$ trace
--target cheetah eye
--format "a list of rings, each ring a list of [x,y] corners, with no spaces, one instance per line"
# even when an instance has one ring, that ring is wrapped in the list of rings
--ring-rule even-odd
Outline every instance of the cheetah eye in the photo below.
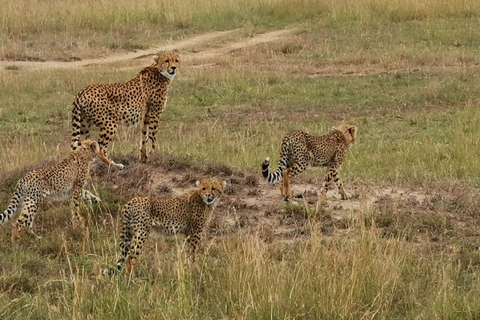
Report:
[[[204,187],[203,186],[202,191],[205,191],[207,189]]]
[[[169,60],[167,60],[164,62],[168,64],[169,62]]]

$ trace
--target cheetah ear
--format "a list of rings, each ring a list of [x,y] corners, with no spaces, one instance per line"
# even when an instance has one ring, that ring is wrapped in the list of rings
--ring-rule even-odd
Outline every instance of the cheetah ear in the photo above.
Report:
[[[355,137],[356,136],[357,128],[356,126],[349,126],[348,129],[349,133],[353,136],[351,137]]]
[[[347,129],[350,135],[351,135],[352,141],[352,142],[356,140],[357,136],[357,127],[355,126],[348,126]]]
[[[199,186],[201,182],[198,180],[197,180],[195,184],[197,187]]]
[[[90,146],[91,150],[96,154],[100,152],[99,144],[95,141],[92,141],[91,145]]]
[[[152,57],[155,63],[158,63],[159,57],[158,55],[155,55]]]

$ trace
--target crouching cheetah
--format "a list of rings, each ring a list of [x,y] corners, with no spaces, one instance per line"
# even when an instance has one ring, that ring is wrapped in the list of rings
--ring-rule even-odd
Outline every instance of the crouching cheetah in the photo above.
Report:
[[[348,149],[355,141],[357,137],[357,130],[356,126],[348,125],[342,125],[333,128],[330,132],[321,136],[314,136],[301,131],[295,131],[288,134],[283,138],[279,165],[276,171],[272,172],[269,171],[270,158],[267,157],[262,166],[262,173],[265,179],[270,183],[274,183],[280,181],[283,177],[283,184],[280,188],[282,195],[287,199],[291,199],[292,195],[290,191],[289,184],[292,177],[303,172],[308,165],[315,166],[326,166],[328,169],[321,191],[321,201],[326,204],[326,195],[329,185],[333,181],[337,186],[342,200],[348,199],[352,196],[345,191],[343,185],[338,176],[338,172],[346,157]]]
[[[71,199],[71,206],[72,220],[76,219],[81,226],[83,226],[83,217],[81,217],[79,210],[79,198],[95,203],[102,200],[83,188],[90,176],[89,172],[93,160],[100,151],[99,146],[96,141],[85,140],[77,150],[73,152],[65,159],[53,167],[35,170],[28,173],[21,179],[17,183],[15,191],[7,208],[0,216],[0,225],[11,219],[12,215],[21,207],[21,212],[19,218],[12,226],[12,242],[16,243],[19,237],[20,232],[23,228],[28,232],[34,235],[33,226],[34,218],[39,206],[39,202],[44,198],[49,195],[55,196],[54,200],[60,200],[66,196],[70,195]]]
[[[117,130],[117,126],[121,123],[132,125],[141,120],[142,141],[140,153],[140,161],[145,162],[148,156],[146,148],[147,140],[151,140],[152,151],[155,149],[157,131],[159,123],[159,118],[166,104],[168,88],[175,76],[179,62],[179,55],[167,53],[159,57],[154,55],[154,64],[141,70],[136,77],[125,83],[91,85],[79,92],[74,100],[72,110],[72,136],[71,147],[73,151],[80,146],[81,135],[88,140],[92,124],[98,126],[100,133],[98,141],[101,150],[99,157],[105,164],[115,166],[120,169],[124,168],[123,164],[116,163],[107,156],[106,150],[109,143],[113,138]]]
[[[203,231],[208,224],[214,209],[223,193],[223,189],[226,183],[210,179],[207,179],[201,182],[197,182],[197,189],[175,198],[158,200],[147,197],[137,197],[129,201],[122,209],[122,224],[120,234],[120,240],[121,256],[117,263],[117,268],[120,272],[126,264],[126,273],[131,274],[135,263],[148,237],[153,226],[160,230],[167,235],[174,235],[181,233],[185,235],[187,248],[191,261],[195,263],[195,256]],[[110,270],[106,269],[104,273],[111,274]]]

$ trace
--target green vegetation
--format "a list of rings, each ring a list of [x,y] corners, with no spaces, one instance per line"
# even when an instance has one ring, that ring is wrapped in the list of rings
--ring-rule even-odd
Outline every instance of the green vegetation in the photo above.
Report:
[[[273,219],[297,214],[302,232],[290,237],[265,237],[267,231],[249,232],[248,227],[207,240],[201,247],[199,264],[185,269],[181,245],[175,240],[159,237],[150,243],[139,265],[138,276],[128,285],[124,277],[110,278],[101,275],[101,269],[115,263],[119,250],[115,247],[118,209],[136,191],[117,193],[98,178],[96,188],[104,200],[97,208],[81,207],[89,216],[88,233],[71,228],[68,205],[44,203],[35,226],[44,237],[38,240],[26,236],[18,247],[10,247],[10,224],[0,227],[0,319],[304,319],[474,319],[480,317],[480,250],[477,191],[480,184],[480,117],[478,87],[480,1],[471,0],[257,1],[121,1],[0,1],[0,58],[64,59],[72,55],[86,57],[117,51],[145,48],[169,39],[203,32],[243,27],[242,35],[294,25],[301,31],[276,42],[263,44],[216,58],[216,65],[200,67],[186,60],[172,86],[167,107],[161,119],[157,153],[187,167],[208,163],[259,175],[259,167],[266,155],[277,161],[282,135],[296,128],[320,135],[341,121],[358,125],[359,136],[342,169],[342,177],[348,185],[392,186],[406,190],[423,190],[433,197],[423,205],[391,199],[368,208],[343,213],[338,221],[311,208],[272,207]],[[88,84],[125,81],[135,76],[142,66],[134,61],[134,67],[119,64],[70,70],[26,70],[12,66],[0,71],[0,211],[5,208],[16,181],[23,173],[45,162],[62,158],[68,153],[70,141],[70,106],[76,93]],[[120,128],[110,151],[113,159],[137,156],[140,136],[139,128]],[[318,179],[323,169],[310,169],[299,179]],[[141,173],[127,170],[118,179]],[[223,215],[237,218],[231,208]],[[268,214],[258,211],[259,220]]]

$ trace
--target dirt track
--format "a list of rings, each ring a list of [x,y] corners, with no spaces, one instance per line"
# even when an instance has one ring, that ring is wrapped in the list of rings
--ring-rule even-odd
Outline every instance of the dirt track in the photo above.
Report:
[[[219,56],[228,54],[237,50],[252,47],[262,43],[266,43],[281,40],[293,35],[298,32],[300,28],[288,28],[260,34],[247,38],[220,41],[219,45],[209,46],[214,42],[239,33],[241,29],[213,32],[199,35],[186,39],[154,46],[148,49],[125,53],[121,53],[103,57],[76,61],[0,61],[0,72],[7,69],[16,68],[24,70],[63,69],[75,69],[112,63],[146,58],[155,54],[167,51],[182,50],[181,61],[193,61],[195,65],[203,66],[203,62]],[[405,66],[401,65],[394,66],[341,64],[332,64],[318,67],[308,65],[297,66],[298,70],[313,78],[322,77],[355,77],[372,75],[393,73],[397,74],[417,72],[442,73],[458,67],[456,66],[434,65]],[[470,70],[478,70],[480,66],[473,64],[465,64],[464,68]],[[124,69],[139,68],[137,67],[125,67]],[[263,67],[268,68],[273,66],[268,65]]]
[[[105,64],[130,60],[152,55],[159,52],[189,49],[196,51],[193,53],[188,53],[182,54],[182,61],[208,59],[220,55],[225,54],[233,50],[244,48],[267,42],[275,41],[286,35],[294,33],[297,29],[292,28],[288,29],[279,30],[257,35],[255,37],[229,42],[219,47],[212,49],[202,49],[211,41],[235,33],[239,29],[226,31],[214,32],[197,36],[169,44],[157,46],[144,50],[139,50],[134,52],[111,55],[106,57],[69,62],[49,61],[40,62],[36,61],[0,61],[0,70],[2,69],[14,67],[31,70],[46,69],[75,69],[88,66]]]

